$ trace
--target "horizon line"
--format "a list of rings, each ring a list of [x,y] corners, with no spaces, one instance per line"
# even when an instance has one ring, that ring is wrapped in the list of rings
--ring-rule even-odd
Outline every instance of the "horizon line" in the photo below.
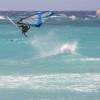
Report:
[[[7,12],[12,11],[31,11],[29,12],[34,11],[53,11],[62,12],[65,11],[63,12],[70,11],[84,11],[82,12],[86,11],[90,11],[88,12],[93,11],[97,11],[95,10],[0,10],[1,11],[9,11]]]

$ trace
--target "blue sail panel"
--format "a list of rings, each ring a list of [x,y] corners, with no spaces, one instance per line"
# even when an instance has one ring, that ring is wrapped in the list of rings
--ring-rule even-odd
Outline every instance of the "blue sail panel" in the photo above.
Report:
[[[52,15],[54,13],[50,12],[46,11],[47,12],[38,12],[30,16],[23,18],[18,22],[21,23],[33,26],[39,26],[43,24],[41,23],[44,23],[46,19]]]

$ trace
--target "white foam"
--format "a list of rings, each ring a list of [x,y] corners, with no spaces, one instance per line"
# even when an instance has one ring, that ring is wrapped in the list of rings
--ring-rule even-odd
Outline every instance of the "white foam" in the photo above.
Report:
[[[76,45],[78,45],[77,42],[73,42],[71,43],[67,43],[62,46],[61,45],[60,52],[61,53],[74,54],[75,54],[76,50],[78,46]]]
[[[56,16],[54,15],[49,18],[56,18],[61,16]]]
[[[87,17],[83,20],[87,20],[86,21],[91,19]]]
[[[67,15],[63,14],[58,14],[60,15],[54,15],[49,18],[67,18]]]
[[[52,74],[36,75],[24,75],[22,76],[18,75],[14,76],[10,75],[6,76],[0,76],[0,88],[7,88],[5,89],[9,88],[16,89],[14,88],[21,89],[25,88],[30,89],[43,89],[44,91],[47,90],[63,90],[68,91],[85,92],[98,92],[100,89],[100,76],[99,72],[98,74],[89,73],[73,74],[70,73],[70,74],[63,73],[65,74]]]
[[[81,61],[100,61],[100,58],[96,58],[88,57],[84,57],[86,58],[81,58]]]
[[[67,17],[67,15],[65,14],[58,14],[62,17]]]
[[[5,16],[0,16],[0,20],[5,20],[6,19]]]
[[[76,16],[74,15],[68,17],[72,20],[76,20]]]
[[[92,18],[96,18],[96,15],[88,15],[88,17]]]

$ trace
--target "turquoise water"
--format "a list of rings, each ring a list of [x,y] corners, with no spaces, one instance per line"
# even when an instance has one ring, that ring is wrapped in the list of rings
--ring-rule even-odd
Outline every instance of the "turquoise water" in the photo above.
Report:
[[[100,98],[99,93],[100,95],[100,67],[100,32],[99,19],[91,19],[87,20],[79,19],[69,20],[66,18],[59,17],[55,18],[52,18],[48,21],[41,26],[43,27],[38,28],[32,27],[28,33],[28,38],[26,38],[21,34],[20,30],[13,25],[8,21],[5,21],[1,20],[0,23],[0,100],[99,100]]]

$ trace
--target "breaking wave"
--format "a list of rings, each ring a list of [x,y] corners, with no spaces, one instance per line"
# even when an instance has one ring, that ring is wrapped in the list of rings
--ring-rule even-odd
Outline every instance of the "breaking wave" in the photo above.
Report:
[[[81,61],[100,61],[100,58],[97,58],[88,57],[84,58],[81,58]]]
[[[37,89],[42,90],[40,89],[47,90],[63,90],[68,91],[85,92],[98,92],[100,89],[100,74],[94,74],[96,73],[92,74],[91,73],[79,74],[68,74],[64,73],[66,74],[53,74],[37,75],[30,75],[18,76],[20,75],[12,76],[13,75],[5,76],[0,76],[0,88],[4,88],[17,89],[15,88],[19,89],[21,88],[30,89],[34,89],[39,90]]]
[[[5,20],[7,18],[4,16],[0,16],[0,20]]]

